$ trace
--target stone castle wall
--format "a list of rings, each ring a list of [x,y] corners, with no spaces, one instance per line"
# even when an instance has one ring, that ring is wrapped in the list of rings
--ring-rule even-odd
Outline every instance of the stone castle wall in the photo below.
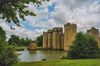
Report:
[[[63,32],[63,28],[61,28],[61,30],[59,32],[59,48],[57,49],[63,49],[64,47],[64,37]]]
[[[43,32],[43,48],[48,48],[48,36],[47,38],[48,34],[47,32]]]
[[[48,41],[48,49],[51,49],[52,47],[52,30],[50,30],[52,29],[48,30],[48,35],[47,33]]]
[[[52,41],[53,49],[63,49],[63,28],[61,27],[56,27],[52,29],[53,33],[52,31]]]
[[[77,32],[77,28],[75,24],[72,24],[68,23],[64,25],[64,50],[66,51],[70,50],[68,49],[72,46],[72,42],[76,39],[75,38]]]
[[[98,45],[100,49],[100,38],[99,36],[99,40]]]
[[[36,50],[37,48],[37,42],[36,41],[32,41],[34,42],[30,43],[27,49],[30,50]]]
[[[55,27],[55,28],[50,29],[46,32],[43,32],[43,48],[54,49],[63,49],[63,28],[59,27]]]
[[[94,37],[97,42],[99,47],[100,47],[100,39],[99,34],[99,30],[94,27],[93,27],[89,30],[87,30],[87,34],[88,34]]]
[[[76,24],[72,24],[68,23],[64,25],[64,31],[63,33],[63,28],[61,27],[55,27],[51,29],[50,28],[47,32],[43,32],[43,48],[50,49],[62,49],[66,51],[68,51],[72,45],[72,43],[75,39],[77,32],[77,25]],[[99,48],[100,47],[100,43],[99,30],[93,27],[89,30],[87,30],[87,33],[95,38],[98,43]]]

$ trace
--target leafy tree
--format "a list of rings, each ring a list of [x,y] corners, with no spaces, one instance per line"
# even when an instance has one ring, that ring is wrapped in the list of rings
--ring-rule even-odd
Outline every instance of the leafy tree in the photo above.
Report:
[[[0,41],[5,41],[6,39],[6,35],[4,34],[6,34],[4,30],[0,27]]]
[[[9,38],[8,43],[11,44],[15,44],[20,45],[20,38],[19,37],[15,35],[11,35],[11,38]]]
[[[11,66],[15,63],[18,62],[17,56],[14,51],[13,49],[14,47],[10,45],[9,46],[6,42],[6,34],[4,30],[3,32],[3,30],[0,26],[0,66]]]
[[[88,58],[92,59],[99,58],[99,54],[100,55],[98,46],[96,40],[92,37],[86,34],[84,34],[81,32],[79,33],[78,33],[74,42],[73,41],[73,45],[68,52],[67,58],[74,59],[90,59]]]
[[[16,44],[18,46],[28,46],[28,44],[29,44],[33,41],[31,39],[25,38],[27,39],[23,38],[19,38],[19,37],[15,35],[11,35],[11,38],[9,38],[8,43],[11,45]]]
[[[19,41],[20,44],[22,45],[26,45],[26,40],[23,38],[22,37]]]
[[[42,35],[40,36],[38,36],[36,40],[37,42],[37,46],[40,46],[41,48],[42,44]]]
[[[20,40],[20,44],[24,46],[28,46],[32,41],[32,40],[27,38],[25,39],[26,38],[21,38]]]
[[[2,42],[0,45],[1,49],[0,47],[0,66],[11,66],[19,61],[17,57],[17,56],[14,51],[14,47],[10,45],[9,46],[6,42]],[[2,47],[1,45],[2,43]]]
[[[31,2],[34,4],[40,5],[41,3],[42,5],[42,1],[47,1],[45,0],[0,0],[0,12],[1,16],[0,14],[1,18],[2,19],[6,19],[6,21],[10,23],[11,21],[15,23],[15,24],[19,26],[19,21],[17,16],[18,16],[22,19],[25,20],[24,17],[24,16],[31,15],[35,16],[35,14],[34,13],[29,11],[30,10],[25,9],[29,6],[25,5],[28,4]]]
[[[25,43],[26,41],[25,46],[28,46],[31,42],[32,44],[32,40],[27,38],[26,37]]]

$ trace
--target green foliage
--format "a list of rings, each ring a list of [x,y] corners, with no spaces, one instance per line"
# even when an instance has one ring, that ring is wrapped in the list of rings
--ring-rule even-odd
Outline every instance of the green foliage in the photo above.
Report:
[[[31,42],[32,44],[32,40],[27,38],[26,39],[22,38],[20,39],[20,43],[24,45],[24,46],[28,46]]]
[[[38,36],[36,40],[37,42],[37,46],[41,47],[42,45],[42,35],[40,36]]]
[[[19,37],[15,35],[11,35],[11,37],[8,41],[9,44],[16,44],[20,45],[20,42],[19,44],[20,38]]]
[[[67,58],[74,59],[88,59],[88,58],[92,59],[99,58],[100,52],[99,54],[99,49],[97,43],[94,38],[86,34],[84,34],[81,32],[79,33],[78,33],[74,42],[73,41],[73,45],[68,52]]]
[[[19,38],[19,37],[15,35],[11,35],[11,38],[9,38],[8,43],[11,45],[23,46],[27,46],[33,41],[31,39],[25,38],[27,39],[21,38]]]
[[[6,34],[4,30],[0,27],[0,41],[5,41],[6,39],[6,35],[4,34]]]
[[[11,23],[11,21],[15,23],[15,24],[19,26],[19,22],[18,15],[21,19],[25,20],[24,17],[25,16],[30,15],[35,16],[35,14],[34,13],[29,11],[30,10],[25,9],[29,6],[25,5],[28,4],[31,2],[34,4],[41,5],[42,3],[42,1],[47,1],[45,0],[0,0],[0,9],[1,19],[7,19],[5,20],[9,23]]]
[[[15,63],[18,62],[17,56],[16,55],[14,51],[13,50],[14,47],[7,44],[6,41],[6,34],[4,30],[0,27],[0,66],[11,66]]]
[[[1,47],[0,50],[0,66],[11,66],[19,61],[17,57],[17,54],[15,54],[14,49],[14,47],[10,45],[6,45],[8,44],[4,42],[2,43],[0,43],[0,47]],[[1,46],[1,45],[2,45],[3,46]]]

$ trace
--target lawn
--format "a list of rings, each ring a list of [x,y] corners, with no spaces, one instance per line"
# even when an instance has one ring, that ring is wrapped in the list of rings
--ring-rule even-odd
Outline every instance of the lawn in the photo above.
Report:
[[[79,60],[59,60],[47,61],[33,62],[22,62],[15,65],[13,66],[100,66],[100,59],[82,59],[84,60],[81,59]]]
[[[16,46],[15,49],[15,51],[21,51],[27,48],[26,46]]]

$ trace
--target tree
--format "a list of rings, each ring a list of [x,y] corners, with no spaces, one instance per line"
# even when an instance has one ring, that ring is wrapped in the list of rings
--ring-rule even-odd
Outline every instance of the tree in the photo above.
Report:
[[[0,41],[5,41],[6,39],[6,35],[4,34],[6,34],[4,30],[0,27]]]
[[[0,43],[3,45],[1,46],[0,44],[0,66],[11,66],[19,61],[19,58],[18,60],[16,53],[15,55],[14,47],[10,45],[6,45],[8,44],[5,42]]]
[[[0,27],[0,66],[11,66],[15,63],[19,61],[18,60],[17,56],[14,51],[14,47],[10,45],[7,44],[6,39],[6,34],[4,30]]]
[[[18,46],[28,46],[28,44],[29,44],[33,41],[31,39],[25,38],[27,39],[23,38],[19,38],[21,37],[15,35],[11,35],[11,39],[10,37],[8,41],[9,45],[14,45],[12,44],[16,45],[15,44]]]
[[[28,46],[31,42],[32,44],[32,40],[27,38],[26,38],[25,42],[25,46]]]
[[[15,35],[11,35],[11,38],[9,38],[8,42],[10,45],[13,44],[20,45],[20,38],[19,37]]]
[[[42,35],[40,36],[38,36],[36,40],[37,42],[37,46],[41,47],[42,45]]]
[[[99,58],[100,53],[99,55],[99,49],[96,41],[93,37],[86,34],[84,34],[81,32],[79,33],[78,33],[74,42],[73,41],[73,45],[68,52],[67,58],[74,59],[92,59]]]
[[[32,41],[31,39],[27,38],[21,38],[20,40],[20,44],[24,46],[28,46]]]
[[[22,19],[25,20],[24,17],[24,16],[31,15],[35,16],[35,14],[34,13],[29,11],[30,10],[24,9],[28,7],[26,4],[29,4],[31,2],[34,4],[40,5],[42,2],[43,1],[47,1],[45,0],[0,0],[0,12],[1,16],[0,14],[1,18],[2,19],[6,19],[6,20],[9,24],[11,21],[15,23],[15,24],[19,26],[19,20],[17,16],[18,16]]]

